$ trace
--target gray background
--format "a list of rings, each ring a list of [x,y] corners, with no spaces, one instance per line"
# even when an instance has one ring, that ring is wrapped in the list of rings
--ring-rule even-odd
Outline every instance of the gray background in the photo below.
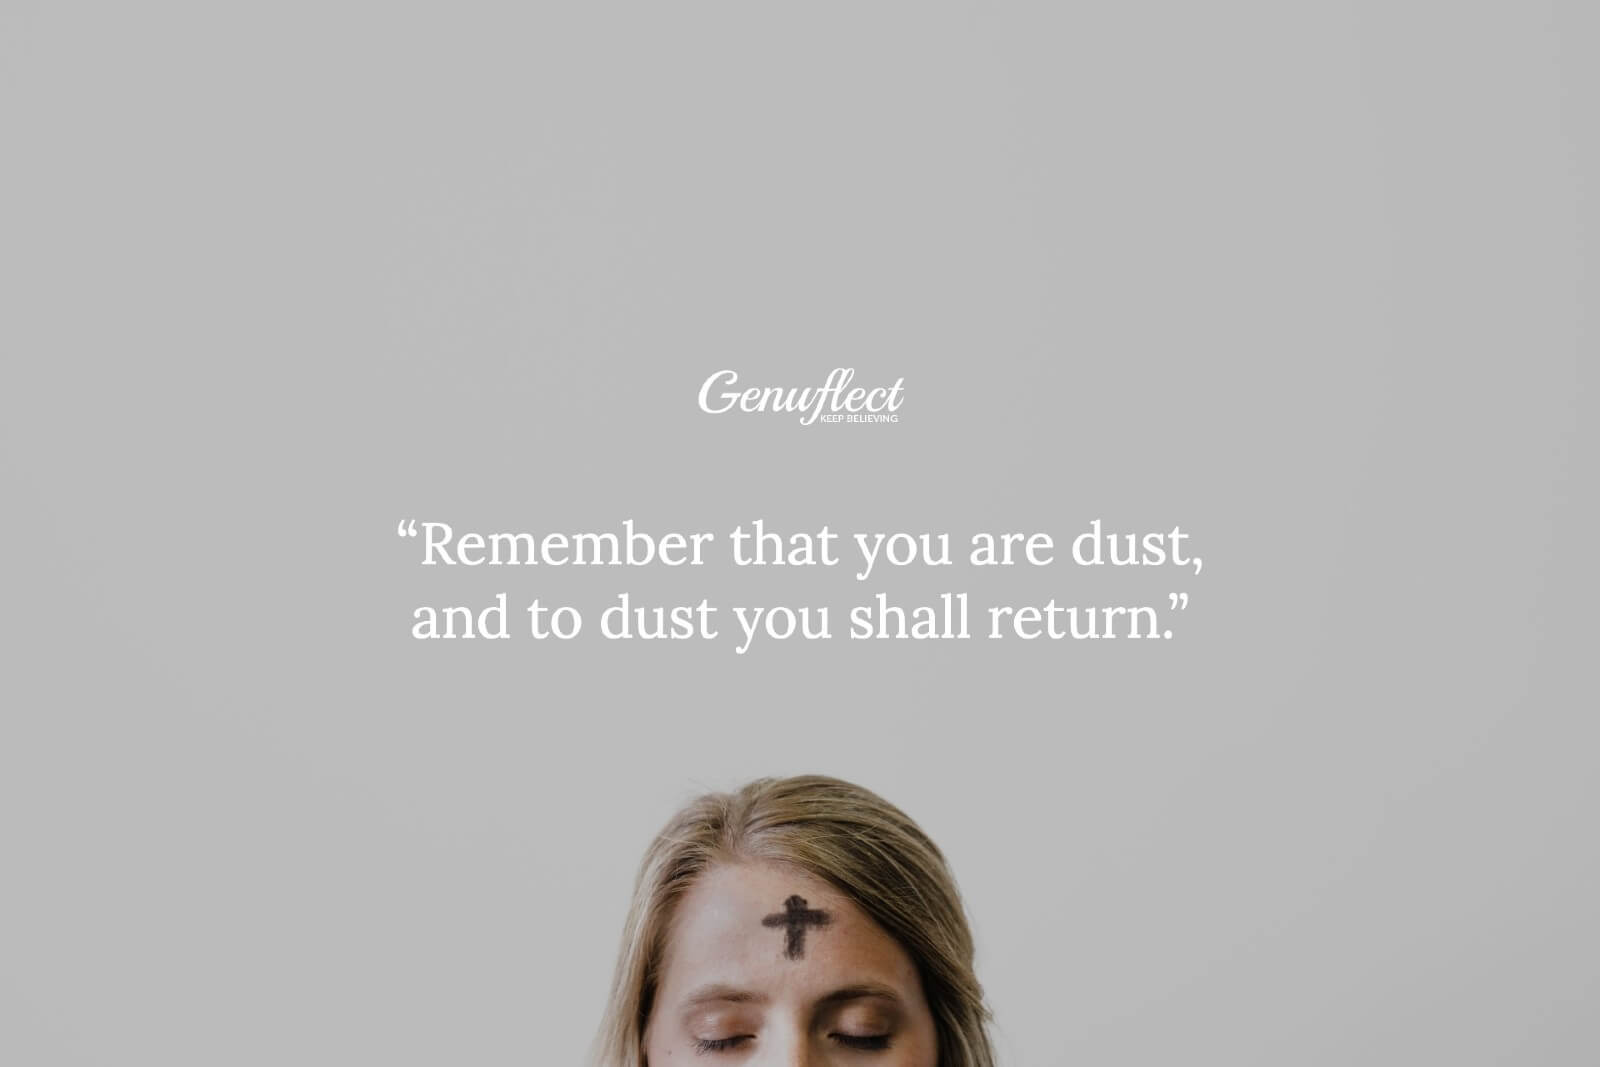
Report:
[[[10,3],[0,9],[3,717],[0,732],[0,1060],[17,1064],[576,1064],[597,1022],[638,853],[678,801],[759,774],[820,770],[862,781],[912,812],[947,850],[967,895],[1006,1064],[1577,1063],[1600,1059],[1594,698],[1582,660],[1593,644],[1594,77],[1594,9],[1578,3],[1163,4],[1028,7],[682,4],[566,12],[530,5]],[[823,571],[424,570],[394,525],[407,516],[480,529],[726,529],[757,516],[783,529],[1046,530],[1067,538],[1095,517],[1122,529],[1192,529],[1205,572],[907,571],[866,585]],[[1155,603],[1188,590],[1171,642],[768,643],[739,658],[727,644],[412,642],[410,609],[508,593],[597,608],[625,588],[652,602],[851,603],[881,589],[908,602],[964,587],[979,601]],[[907,389],[899,426],[801,427],[790,418],[701,416],[694,391],[724,366],[756,384],[814,385],[837,365]]]

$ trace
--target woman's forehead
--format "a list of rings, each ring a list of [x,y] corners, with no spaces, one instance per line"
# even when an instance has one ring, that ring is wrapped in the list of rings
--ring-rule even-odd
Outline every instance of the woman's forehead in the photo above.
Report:
[[[877,983],[899,986],[915,978],[916,970],[903,948],[844,895],[814,876],[787,866],[749,862],[717,865],[706,871],[678,903],[665,953],[661,989],[663,997],[683,996],[706,984],[751,988],[755,993],[768,986],[825,988],[831,983]]]

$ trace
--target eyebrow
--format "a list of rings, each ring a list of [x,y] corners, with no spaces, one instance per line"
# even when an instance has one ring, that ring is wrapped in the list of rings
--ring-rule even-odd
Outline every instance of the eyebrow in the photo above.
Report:
[[[891,987],[876,983],[862,983],[837,989],[820,999],[822,1004],[835,1004],[870,998],[887,1000],[898,1003],[901,999],[898,993]]]
[[[696,1006],[714,1002],[741,1003],[757,1003],[766,1001],[765,997],[752,991],[729,985],[719,984],[705,986],[695,990],[684,1000],[688,1006]]]

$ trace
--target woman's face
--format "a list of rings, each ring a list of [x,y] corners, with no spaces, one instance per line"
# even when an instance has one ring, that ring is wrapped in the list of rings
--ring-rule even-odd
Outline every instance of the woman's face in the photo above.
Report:
[[[644,1038],[649,1067],[694,1063],[738,1065],[936,1067],[938,1056],[935,1026],[915,966],[903,948],[848,900],[817,879],[785,867],[755,863],[720,865],[706,872],[679,903],[668,938],[660,980]]]

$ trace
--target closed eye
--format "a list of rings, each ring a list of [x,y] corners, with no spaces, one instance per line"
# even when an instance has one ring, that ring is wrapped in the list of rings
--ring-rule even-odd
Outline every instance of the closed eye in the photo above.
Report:
[[[863,1050],[880,1050],[889,1048],[889,1035],[856,1035],[840,1033],[834,1033],[829,1036],[835,1041],[848,1048]]]
[[[751,1035],[736,1035],[730,1037],[714,1039],[696,1039],[694,1043],[697,1052],[703,1054],[731,1050],[752,1039]]]

